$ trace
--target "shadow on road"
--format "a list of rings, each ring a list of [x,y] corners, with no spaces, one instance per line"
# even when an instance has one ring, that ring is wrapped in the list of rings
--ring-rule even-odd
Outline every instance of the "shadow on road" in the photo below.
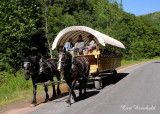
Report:
[[[111,74],[103,74],[99,75],[102,77],[102,88],[103,88],[112,84],[115,84],[127,76],[129,73],[117,73],[117,76],[115,77]],[[95,88],[95,85],[93,84],[88,84],[88,88],[91,89]]]
[[[77,101],[75,102],[78,102],[82,100],[84,100],[95,95],[99,93],[99,91],[87,91],[87,94],[86,95],[78,96],[76,98]],[[49,102],[52,101],[56,102],[56,103],[59,102],[66,102],[66,101],[68,97],[66,97],[64,96],[68,96],[68,92],[64,93],[63,93],[57,97],[55,97],[55,99],[51,99],[49,99]],[[43,101],[37,104],[38,105],[45,103],[48,103],[45,101]],[[62,99],[59,98],[62,98],[63,97],[65,98]],[[61,100],[57,100],[56,99],[59,99]],[[56,101],[54,101],[55,100],[56,100]]]
[[[107,85],[115,84],[127,76],[129,73],[117,73],[117,76],[115,77],[111,74],[107,74],[106,77],[102,78],[102,87],[109,86]]]
[[[115,77],[114,78],[112,74],[103,74],[100,76],[104,77],[102,79],[102,88],[103,88],[112,84],[115,84],[121,80],[129,74],[130,73],[117,73],[117,76]],[[99,93],[101,91],[96,90],[96,91],[94,90],[95,86],[94,84],[88,84],[87,86],[88,90],[92,90],[91,91],[87,91],[87,95],[85,96],[78,96],[77,94],[77,102],[83,100],[84,100],[95,95]],[[57,102],[65,102],[67,98],[64,96],[68,96],[68,92],[65,92],[58,96],[53,99],[49,99],[49,103],[51,101],[53,101],[60,98],[64,97],[66,98],[59,100],[61,101],[54,101]],[[46,102],[44,98],[42,99],[37,99],[38,103],[37,105],[39,105],[43,103],[47,103],[48,101]],[[78,89],[78,85],[77,88],[75,89]],[[51,97],[51,94],[50,95]]]
[[[51,98],[47,101],[45,101],[45,98],[40,99],[40,98],[37,99],[38,103],[36,104],[38,105],[49,102],[53,101],[57,99],[59,99],[68,95],[68,92],[67,92],[60,94],[60,95],[53,98]],[[50,95],[51,97],[51,94]],[[56,100],[56,102],[57,102],[57,101]]]
[[[84,100],[95,95],[99,93],[99,91],[87,91],[87,94],[82,96],[78,96],[76,99],[77,101],[76,102],[83,100]]]
[[[117,73],[117,76],[115,77],[111,74],[103,74],[99,75],[102,77],[102,88],[103,88],[112,84],[115,84],[127,76],[129,73]],[[95,88],[95,85],[93,84],[88,84],[88,88],[91,89]]]

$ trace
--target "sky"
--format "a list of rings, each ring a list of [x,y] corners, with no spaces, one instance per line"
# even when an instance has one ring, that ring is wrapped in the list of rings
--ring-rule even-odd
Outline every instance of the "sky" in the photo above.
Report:
[[[134,14],[137,16],[146,14],[155,12],[160,11],[160,0],[124,0],[122,1],[123,5],[123,10],[126,12]],[[122,0],[117,0],[118,2]]]

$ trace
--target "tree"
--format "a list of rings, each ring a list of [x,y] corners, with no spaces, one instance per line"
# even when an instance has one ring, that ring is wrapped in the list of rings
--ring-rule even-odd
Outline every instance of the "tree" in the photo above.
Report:
[[[21,60],[22,56],[26,56],[30,54],[28,50],[33,54],[37,53],[39,45],[40,45],[44,50],[42,42],[45,40],[42,36],[41,38],[41,33],[37,26],[39,26],[38,24],[40,23],[38,17],[38,11],[39,7],[36,5],[38,5],[35,1],[19,0],[11,0],[9,1],[1,1],[0,10],[1,17],[0,18],[0,27],[1,33],[0,37],[1,51],[0,53],[1,63],[3,66],[0,67],[2,71],[3,70],[7,70],[14,73],[20,68],[22,60],[21,62]]]

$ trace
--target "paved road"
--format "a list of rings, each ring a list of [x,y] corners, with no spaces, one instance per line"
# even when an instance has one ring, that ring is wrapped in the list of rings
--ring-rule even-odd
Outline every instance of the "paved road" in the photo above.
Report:
[[[115,82],[109,75],[107,78],[103,79],[103,84],[104,88],[99,91],[94,89],[89,89],[88,91],[88,95],[87,97],[79,98],[79,101],[73,104],[69,107],[67,107],[65,102],[67,97],[69,97],[67,95],[61,98],[45,103],[43,103],[33,108],[30,109],[25,113],[30,114],[160,114],[160,65],[160,61],[155,61],[157,62],[152,62],[144,63],[128,69],[119,73],[118,74],[117,79]]]

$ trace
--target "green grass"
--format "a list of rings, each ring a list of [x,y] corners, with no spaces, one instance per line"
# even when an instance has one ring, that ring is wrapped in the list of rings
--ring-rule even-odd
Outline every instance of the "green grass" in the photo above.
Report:
[[[31,79],[28,81],[25,80],[24,75],[23,73],[17,72],[17,77],[13,77],[15,76],[6,72],[0,72],[0,107],[16,102],[33,96],[32,89],[33,88],[32,85]],[[132,61],[128,60],[122,60],[122,66],[118,69],[128,66],[142,62],[154,60],[156,60],[160,59],[160,57],[155,57],[157,58],[149,59],[141,59]],[[42,85],[37,87],[37,94],[41,94],[44,93],[44,89]],[[49,87],[49,90],[51,90],[51,87]]]
[[[122,60],[121,63],[121,67],[117,68],[120,69],[124,67],[136,64],[143,62],[155,60],[160,60],[160,57],[155,57],[152,59],[144,59],[132,60],[134,61],[130,60]]]
[[[17,76],[15,77],[14,75],[4,72],[0,72],[1,83],[0,84],[0,107],[10,104],[23,99],[28,98],[33,96],[32,82],[31,79],[28,81],[25,80],[24,74],[20,74],[20,72],[17,72]],[[44,87],[42,85],[37,87],[37,94],[41,94],[44,93]],[[2,78],[3,76],[3,80],[2,82]],[[51,89],[49,86],[49,90]]]

